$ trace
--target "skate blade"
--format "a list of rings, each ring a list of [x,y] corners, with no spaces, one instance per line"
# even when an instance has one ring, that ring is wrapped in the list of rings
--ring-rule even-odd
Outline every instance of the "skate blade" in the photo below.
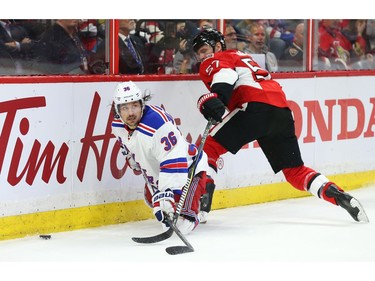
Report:
[[[350,201],[350,205],[354,208],[358,208],[359,211],[357,215],[357,219],[359,222],[368,223],[369,223],[369,220],[366,214],[364,209],[360,203],[359,201],[354,198]]]

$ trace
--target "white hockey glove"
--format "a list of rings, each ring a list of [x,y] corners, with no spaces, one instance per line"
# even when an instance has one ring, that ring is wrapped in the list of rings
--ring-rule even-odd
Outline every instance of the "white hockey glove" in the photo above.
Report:
[[[142,173],[139,166],[133,158],[132,156],[128,155],[126,155],[126,161],[128,165],[133,171],[134,174],[136,175],[140,175]]]
[[[169,188],[164,191],[159,191],[155,192],[152,198],[153,210],[153,212],[158,221],[159,221],[169,226],[165,219],[165,215],[174,214],[176,207],[175,203],[174,194],[171,189],[170,190]]]

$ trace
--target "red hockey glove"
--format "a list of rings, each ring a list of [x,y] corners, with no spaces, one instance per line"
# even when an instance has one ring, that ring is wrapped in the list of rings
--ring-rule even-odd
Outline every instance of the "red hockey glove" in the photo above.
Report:
[[[176,208],[174,194],[170,188],[169,190],[169,188],[164,191],[156,191],[153,196],[152,199],[153,208],[153,212],[158,221],[165,223],[168,227],[168,225],[165,220],[165,215],[170,215],[170,213],[172,218]]]
[[[222,117],[225,111],[225,106],[223,102],[219,99],[217,94],[215,93],[210,93],[202,95],[198,100],[197,105],[197,106],[199,110],[208,121],[211,117],[214,121],[218,122],[222,122]]]

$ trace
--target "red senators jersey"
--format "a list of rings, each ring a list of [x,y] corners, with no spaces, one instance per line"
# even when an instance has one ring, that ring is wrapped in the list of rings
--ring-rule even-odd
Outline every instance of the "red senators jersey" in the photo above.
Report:
[[[326,27],[327,26],[323,25],[319,28],[319,54],[326,57],[331,58],[341,58],[347,63],[349,62],[350,54],[351,49],[352,51],[352,44],[338,29]]]
[[[201,64],[200,69],[200,77],[210,92],[213,85],[217,83],[226,83],[234,86],[233,92],[227,105],[228,109],[231,111],[236,108],[241,108],[244,103],[251,102],[259,102],[281,107],[288,107],[286,97],[280,85],[272,79],[270,74],[267,70],[263,69],[253,60],[251,56],[236,50],[228,50],[215,53],[210,57],[206,58]]]

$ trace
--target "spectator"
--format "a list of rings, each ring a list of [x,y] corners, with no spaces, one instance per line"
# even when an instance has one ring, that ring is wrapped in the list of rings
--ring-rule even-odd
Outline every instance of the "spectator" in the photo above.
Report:
[[[225,41],[228,50],[234,49],[238,50],[238,49],[242,51],[243,49],[242,47],[238,48],[237,41],[237,33],[234,27],[230,24],[226,24],[225,33]]]
[[[137,22],[133,19],[124,19],[122,20],[118,20],[119,26],[118,40],[119,56],[119,74],[143,74],[148,73],[147,68],[146,48],[145,44],[149,41],[146,37],[145,28],[141,26],[138,31],[136,30]],[[96,53],[91,54],[90,66],[90,70],[92,73],[99,74],[107,73],[108,69],[108,61],[106,61],[105,53],[106,49],[105,40],[105,25],[98,20],[99,32],[96,40],[100,41]]]
[[[91,19],[89,20],[85,19],[80,22],[79,27],[79,32],[78,34],[81,41],[83,45],[87,52],[92,53],[96,53],[97,51],[98,46],[101,42],[103,38],[99,37],[99,32],[97,24],[97,20],[93,20]]]
[[[162,28],[162,23],[157,21],[140,20],[136,34],[143,40],[145,48],[145,56],[146,60],[145,67],[145,73],[154,74],[158,72],[159,62],[159,58],[161,50],[159,49],[160,43],[164,37],[164,31],[160,28]]]
[[[119,72],[122,74],[143,74],[145,61],[144,50],[145,46],[141,39],[133,34],[135,31],[136,23],[134,19],[124,19],[119,21]]]
[[[344,70],[350,69],[350,63],[357,61],[358,54],[356,54],[354,50],[350,41],[342,32],[341,20],[337,19],[325,19],[320,22],[319,34],[319,38],[318,55],[320,63],[319,68],[335,70],[339,69]],[[359,37],[358,40],[362,40]]]
[[[367,46],[366,51],[368,53],[375,54],[375,19],[369,19],[367,20],[366,29]]]
[[[214,20],[210,19],[200,19],[198,23],[198,28],[201,30],[212,28],[215,28],[215,24]]]
[[[280,60],[280,65],[282,65],[282,70],[289,71],[299,70],[300,71],[304,69],[303,63],[304,59],[304,23],[302,22],[297,25],[295,29],[294,35],[294,39],[292,45],[286,49]]]
[[[212,28],[214,25],[214,20],[206,19],[202,19],[198,21],[198,27],[191,21],[186,21],[184,29],[179,31],[177,35],[180,39],[179,46],[179,50],[175,53],[174,60],[174,67],[177,73],[197,73],[199,69],[199,63],[195,55],[191,45],[192,44],[192,40],[197,34],[201,30]]]
[[[355,59],[359,60],[364,58],[365,57],[366,49],[366,42],[364,38],[365,36],[366,20],[362,20],[355,19],[357,20],[348,20],[346,26],[343,26],[342,31],[343,35],[349,40],[352,45],[353,50]],[[351,63],[355,62],[352,58]]]
[[[8,74],[26,74],[28,67],[27,63],[31,60],[33,56],[32,51],[35,41],[30,39],[26,29],[22,27],[22,25],[13,22],[9,20],[0,20],[0,48],[2,49],[2,53],[1,57],[7,61],[2,64],[6,65],[9,72]]]
[[[164,22],[162,21],[156,23],[155,27],[160,26],[160,28],[162,33],[156,33],[153,37],[154,42],[149,45],[148,57],[149,61],[149,66],[152,72],[152,73],[165,74],[172,74],[178,72],[174,67],[174,59],[175,53],[179,50],[180,46],[179,47],[180,40],[177,35],[178,31],[183,30],[185,26],[185,20],[173,21],[174,20],[169,20]]]
[[[268,25],[266,28],[266,32],[268,36],[269,48],[271,52],[275,54],[276,58],[279,60],[283,54],[286,48],[291,46],[293,42],[294,36],[292,31],[296,27],[292,27],[294,20],[282,20],[268,20]]]
[[[366,24],[367,26],[366,20],[360,19],[354,20],[348,20],[344,21],[346,25],[343,25],[342,32],[345,37],[349,40],[352,45],[352,49],[350,63],[350,69],[373,69],[374,65],[373,64],[373,55],[370,53],[368,53],[368,47],[367,49],[368,39],[366,29]]]
[[[179,43],[179,47],[178,51],[174,54],[174,60],[173,64],[176,71],[176,73],[197,73],[198,70],[196,57],[192,48],[192,42],[193,38],[197,35],[198,31],[198,27],[191,21],[185,21],[182,29],[178,30],[177,35],[180,41]],[[208,26],[206,23],[203,25]]]
[[[244,48],[243,52],[249,54],[265,54],[265,60],[266,70],[274,72],[278,71],[278,62],[275,55],[271,52],[266,44],[266,33],[264,25],[259,23],[253,23],[250,27],[248,34],[248,38],[249,44]]]
[[[47,30],[45,32],[42,36],[36,47],[37,58],[39,67],[42,73],[49,74],[83,74],[88,73],[88,63],[89,57],[77,34],[78,32],[79,20],[73,19],[59,19]]]
[[[366,25],[365,33],[366,45],[366,60],[367,64],[366,64],[368,69],[375,69],[375,61],[374,57],[375,53],[375,20],[371,19],[368,19]]]
[[[239,31],[240,33],[245,35],[248,30],[249,32],[250,28],[250,26],[257,20],[249,19],[243,19],[239,21],[235,26]]]
[[[103,74],[108,73],[108,61],[106,61],[105,52],[105,24],[100,20],[95,20],[91,19],[89,20],[85,19],[80,22],[78,35],[87,53],[89,58],[88,67],[90,73],[95,74]]]
[[[30,39],[35,41],[39,41],[41,37],[45,30],[51,26],[51,24],[52,20],[24,20],[18,19],[20,20],[14,20],[14,22],[22,26],[26,31]]]

